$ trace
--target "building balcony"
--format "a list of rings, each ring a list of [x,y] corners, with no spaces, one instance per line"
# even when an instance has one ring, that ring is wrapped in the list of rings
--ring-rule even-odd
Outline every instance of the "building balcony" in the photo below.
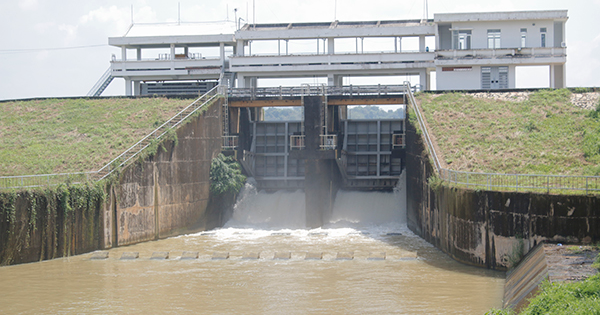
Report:
[[[218,78],[224,63],[220,58],[181,58],[171,59],[159,57],[155,59],[135,60],[126,60],[128,61],[115,60],[111,61],[112,77],[127,77],[132,79],[145,80],[155,80],[179,78],[184,79],[188,79],[210,77],[214,77]]]
[[[435,64],[438,65],[489,64],[537,64],[560,63],[566,62],[566,48],[562,47],[547,47],[543,48],[540,47],[536,48],[514,48],[492,49],[449,50],[437,50],[435,53]]]
[[[432,67],[435,57],[435,53],[431,52],[405,52],[401,53],[389,52],[380,52],[382,53],[344,54],[322,54],[300,55],[234,56],[230,57],[230,70],[234,72],[260,72],[283,71],[313,71],[317,72],[322,71],[351,70],[404,69]]]

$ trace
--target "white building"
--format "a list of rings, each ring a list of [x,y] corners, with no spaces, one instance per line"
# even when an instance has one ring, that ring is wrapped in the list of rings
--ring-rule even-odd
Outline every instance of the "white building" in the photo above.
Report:
[[[234,22],[157,24],[134,24],[123,37],[109,37],[109,44],[122,48],[121,58],[112,57],[110,75],[125,79],[127,95],[162,93],[185,93],[214,85],[221,75],[236,79],[238,88],[257,86],[257,80],[268,78],[326,78],[329,85],[342,85],[342,78],[358,76],[418,76],[424,89],[430,89],[430,72],[436,71],[436,89],[449,90],[515,88],[515,67],[532,65],[549,67],[549,87],[565,87],[565,64],[566,60],[565,23],[568,18],[565,11],[543,11],[435,14],[433,20],[378,21],[309,23],[248,24],[237,30]]]
[[[566,86],[565,75],[566,52],[565,35],[565,26],[567,18],[567,10],[562,11],[537,11],[513,12],[434,14],[434,20],[436,27],[436,77],[437,89],[447,90],[515,88],[515,70],[516,66],[548,65],[550,70],[549,87],[561,88]]]

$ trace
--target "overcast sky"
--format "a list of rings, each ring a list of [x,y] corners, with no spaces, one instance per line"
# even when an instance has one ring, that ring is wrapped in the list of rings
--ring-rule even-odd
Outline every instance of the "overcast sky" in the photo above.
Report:
[[[8,99],[38,97],[81,96],[86,94],[108,67],[111,54],[120,55],[120,49],[108,46],[108,37],[124,35],[131,23],[131,5],[135,22],[159,22],[178,21],[178,2],[181,8],[181,21],[193,22],[226,20],[229,10],[229,18],[233,20],[233,9],[238,7],[238,15],[253,21],[253,1],[239,0],[224,1],[214,0],[183,0],[179,1],[147,0],[116,1],[112,0],[2,0],[0,5],[0,100]],[[493,1],[471,0],[429,0],[429,19],[436,13],[567,9],[569,18],[566,25],[567,59],[567,86],[600,86],[600,0],[511,0]],[[332,21],[336,18],[341,21],[407,19],[419,19],[423,17],[423,0],[255,0],[255,23],[326,21]],[[116,79],[103,95],[124,95],[124,84],[122,79]],[[526,80],[517,81],[518,86],[537,85],[538,70],[527,73]]]

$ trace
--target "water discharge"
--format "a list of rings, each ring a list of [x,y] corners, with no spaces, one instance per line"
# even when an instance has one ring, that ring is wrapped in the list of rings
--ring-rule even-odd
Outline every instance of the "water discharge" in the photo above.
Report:
[[[252,184],[248,184],[240,196],[230,221],[220,229],[110,250],[107,260],[90,260],[90,254],[37,263],[0,268],[0,313],[143,313],[274,314],[360,314],[369,313],[392,314],[481,314],[490,308],[500,306],[505,274],[459,264],[406,229],[405,192],[401,187],[390,193],[338,191],[330,222],[319,229],[304,229],[304,193],[298,192],[258,193]],[[140,258],[126,261],[119,259],[124,252],[139,252]],[[151,260],[152,252],[169,252],[169,259]],[[198,259],[180,259],[184,251],[198,252]]]

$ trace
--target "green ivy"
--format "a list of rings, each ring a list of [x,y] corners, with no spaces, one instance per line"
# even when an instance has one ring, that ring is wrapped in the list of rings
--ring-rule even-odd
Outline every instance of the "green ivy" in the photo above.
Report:
[[[210,187],[211,192],[218,195],[225,193],[237,193],[242,187],[247,179],[242,173],[240,164],[233,157],[220,154],[212,160],[210,170],[210,178],[211,182]]]

